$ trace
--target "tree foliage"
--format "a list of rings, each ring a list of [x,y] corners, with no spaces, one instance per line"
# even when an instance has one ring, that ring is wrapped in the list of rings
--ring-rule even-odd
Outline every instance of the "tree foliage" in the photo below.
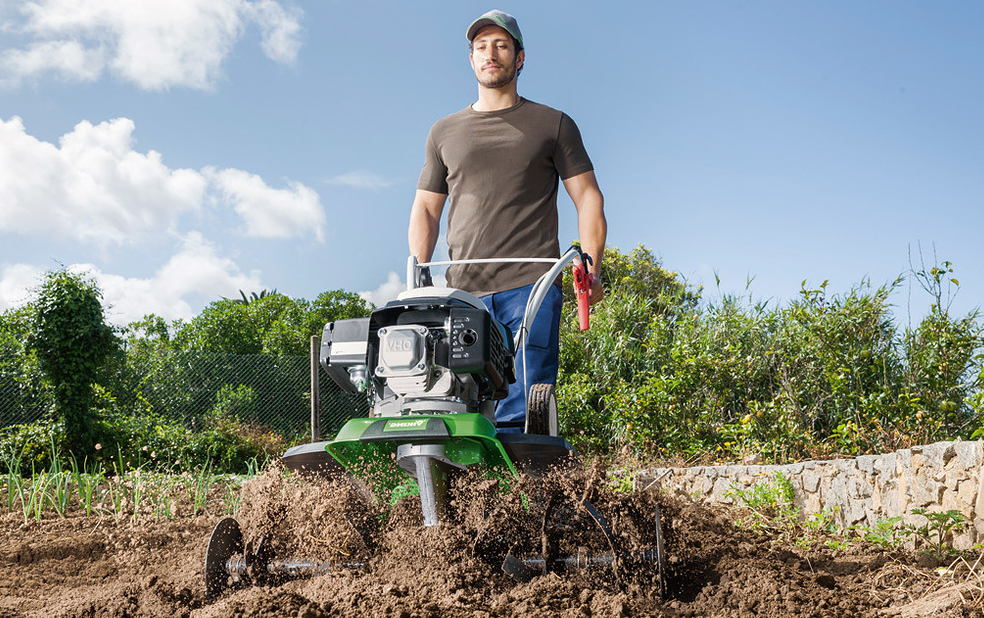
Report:
[[[274,412],[280,407],[305,408],[308,380],[298,378],[296,366],[282,357],[308,357],[311,336],[319,336],[328,321],[368,315],[372,307],[357,295],[339,290],[323,292],[314,302],[277,293],[257,295],[247,303],[224,299],[213,302],[189,322],[177,321],[170,325],[155,316],[149,316],[128,328],[127,372],[130,385],[125,391],[137,394],[133,403],[188,423],[221,402],[225,388],[262,384],[265,388],[252,393],[252,405],[236,407],[235,415],[241,422],[257,422],[259,410],[280,424],[281,420]],[[286,426],[274,425],[274,429],[293,434]]]
[[[170,322],[152,314],[126,328],[123,343],[103,321],[100,292],[92,281],[63,271],[49,274],[28,308],[4,312],[0,318],[0,411],[49,409],[55,414],[43,422],[23,426],[17,416],[4,414],[0,435],[0,454],[15,451],[27,462],[43,467],[51,453],[51,442],[69,445],[80,460],[93,461],[123,457],[128,465],[212,466],[241,473],[249,459],[283,452],[285,436],[294,437],[298,431],[282,413],[289,405],[304,411],[309,407],[307,370],[310,336],[320,334],[326,321],[367,315],[372,307],[357,295],[338,290],[326,291],[312,302],[275,293],[256,294],[246,303],[225,299],[214,301],[192,320]],[[156,462],[147,461],[147,454],[157,452]]]
[[[781,305],[728,294],[709,300],[642,246],[627,253],[606,249],[603,276],[607,299],[592,309],[592,329],[580,333],[569,280],[566,284],[558,391],[562,431],[582,452],[605,453],[622,448],[642,455],[733,460],[755,453],[776,461],[890,450],[943,439],[984,437],[984,336],[976,314],[951,316],[948,303],[958,283],[948,262],[912,270],[905,275],[928,293],[930,309],[914,326],[899,325],[891,303],[903,278],[878,287],[865,280],[840,295],[829,292],[827,284],[803,286],[798,297]],[[260,413],[307,406],[307,380],[291,362],[305,363],[311,336],[319,336],[326,322],[368,315],[372,307],[355,294],[331,289],[310,302],[274,292],[214,301],[192,320],[168,322],[153,314],[126,328],[124,349],[103,319],[99,290],[90,280],[63,271],[49,273],[30,306],[0,314],[0,396],[21,410],[50,409],[59,422],[6,429],[6,448],[26,449],[28,461],[40,462],[52,441],[63,440],[91,456],[91,442],[101,439],[104,453],[120,454],[134,465],[147,465],[143,448],[181,466],[210,465],[239,470],[248,459],[281,451],[290,428],[256,422]]]
[[[257,296],[247,303],[237,300],[221,299],[210,304],[188,324],[178,322],[173,325],[174,337],[167,336],[170,347],[181,350],[221,354],[268,354],[308,355],[310,336],[320,335],[325,324],[330,321],[368,315],[372,307],[358,295],[340,290],[331,290],[323,293],[313,302],[276,293]],[[141,332],[162,341],[161,322],[150,316],[143,321],[133,325],[133,331],[139,336]]]
[[[28,347],[36,356],[39,368],[47,377],[54,390],[54,418],[63,424],[66,443],[71,452],[88,452],[95,443],[95,424],[91,408],[94,400],[94,387],[103,373],[105,361],[120,350],[120,343],[111,327],[105,323],[100,291],[93,281],[83,276],[61,270],[47,273],[30,311]]]

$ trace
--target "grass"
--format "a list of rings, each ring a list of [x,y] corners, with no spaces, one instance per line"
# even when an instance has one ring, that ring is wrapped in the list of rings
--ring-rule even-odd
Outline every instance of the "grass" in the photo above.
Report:
[[[104,473],[100,468],[93,466],[91,470],[84,461],[82,467],[80,468],[74,456],[71,461],[72,465],[72,473],[75,483],[79,503],[86,516],[91,516],[93,512],[94,501],[97,495],[97,491],[100,485],[105,482],[106,478]]]
[[[46,517],[64,517],[76,511],[87,517],[113,517],[118,520],[129,518],[136,520],[144,518],[169,519],[189,515],[193,516],[205,513],[210,503],[221,504],[222,514],[236,515],[240,506],[239,490],[243,482],[262,473],[262,465],[256,461],[247,462],[248,473],[243,476],[215,473],[209,466],[194,473],[174,473],[153,471],[141,468],[126,469],[121,462],[126,461],[124,452],[119,453],[110,470],[72,458],[65,460],[55,454],[54,449],[50,469],[38,471],[32,467],[29,475],[24,473],[23,462],[18,455],[9,453],[3,457],[6,471],[0,478],[7,511],[22,514],[25,523],[41,520]]]

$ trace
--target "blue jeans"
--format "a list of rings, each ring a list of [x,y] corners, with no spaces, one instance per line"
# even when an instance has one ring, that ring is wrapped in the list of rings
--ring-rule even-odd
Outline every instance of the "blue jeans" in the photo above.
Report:
[[[526,394],[532,384],[547,383],[556,384],[559,362],[559,333],[563,293],[558,285],[551,285],[526,338],[526,381],[524,385],[523,356],[522,347],[516,350],[516,384],[510,385],[508,397],[497,403],[495,418],[497,422],[509,422],[526,421]],[[481,299],[495,319],[509,328],[514,335],[521,327],[524,313],[533,285],[482,296]],[[523,428],[502,428],[501,433],[521,433]]]

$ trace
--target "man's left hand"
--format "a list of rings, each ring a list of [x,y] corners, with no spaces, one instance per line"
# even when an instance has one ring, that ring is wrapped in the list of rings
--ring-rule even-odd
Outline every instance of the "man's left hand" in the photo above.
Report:
[[[589,300],[589,304],[593,305],[603,300],[606,295],[599,276],[591,275],[590,279],[591,285]]]

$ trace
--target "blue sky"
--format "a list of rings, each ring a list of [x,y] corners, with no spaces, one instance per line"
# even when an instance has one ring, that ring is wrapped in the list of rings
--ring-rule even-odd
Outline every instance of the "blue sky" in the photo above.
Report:
[[[477,95],[463,34],[470,21],[492,7],[516,14],[526,41],[527,62],[518,86],[523,96],[567,111],[579,124],[606,200],[610,244],[627,251],[643,243],[712,299],[723,293],[739,293],[781,304],[797,296],[802,280],[840,294],[867,278],[876,286],[894,280],[922,256],[952,261],[960,286],[952,310],[962,313],[978,307],[984,288],[984,43],[984,3],[887,1],[759,2],[702,1],[477,3],[453,2],[234,0],[0,0],[0,311],[24,303],[44,271],[62,266],[88,271],[104,289],[110,319],[120,325],[152,312],[170,320],[191,318],[213,299],[267,289],[311,299],[327,288],[363,292],[378,303],[398,291],[407,253],[406,222],[430,124],[472,103]],[[908,281],[892,296],[901,324],[924,313],[931,299]],[[560,203],[562,245],[576,238],[573,205],[564,197]]]

